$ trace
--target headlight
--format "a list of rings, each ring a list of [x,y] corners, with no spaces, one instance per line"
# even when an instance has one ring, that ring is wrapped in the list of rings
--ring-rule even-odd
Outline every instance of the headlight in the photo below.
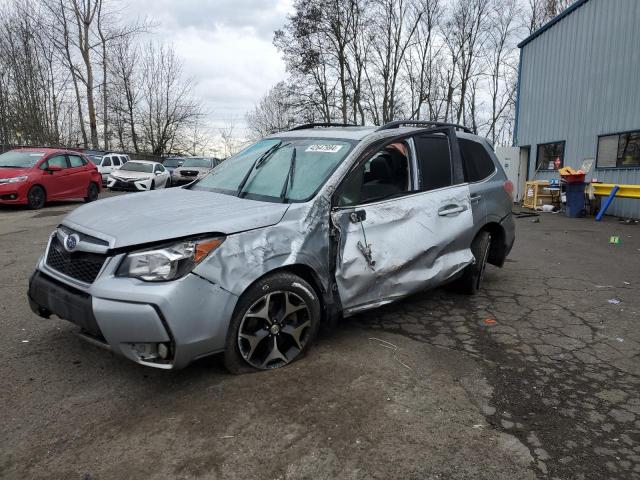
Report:
[[[0,179],[0,184],[10,184],[22,182],[27,180],[28,176],[20,176],[18,177],[14,177],[10,178]]]
[[[179,278],[187,274],[210,253],[223,243],[224,238],[212,238],[197,240],[185,240],[161,248],[131,253],[127,255],[120,265],[117,271],[117,276],[138,278],[147,281],[167,281]]]

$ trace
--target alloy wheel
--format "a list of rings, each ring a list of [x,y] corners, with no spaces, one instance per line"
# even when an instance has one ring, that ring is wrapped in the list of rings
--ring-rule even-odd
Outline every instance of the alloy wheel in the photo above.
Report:
[[[251,305],[245,314],[240,325],[237,339],[239,350],[242,356],[249,364],[258,369],[271,369],[283,366],[294,360],[304,348],[308,340],[311,323],[310,310],[305,301],[298,295],[289,291],[275,291],[266,294]]]

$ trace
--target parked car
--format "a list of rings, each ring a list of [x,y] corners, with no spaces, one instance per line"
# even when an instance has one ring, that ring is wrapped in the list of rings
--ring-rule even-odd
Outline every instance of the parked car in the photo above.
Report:
[[[151,161],[133,160],[128,162],[117,170],[112,172],[108,177],[107,182],[107,186],[109,190],[122,191],[146,191],[169,187],[171,183],[171,178],[168,172],[161,163]]]
[[[219,160],[215,158],[199,157],[189,157],[191,158],[186,158],[181,166],[174,169],[172,173],[172,184],[177,185],[182,185],[190,183],[208,174],[214,167],[218,165]]]
[[[24,148],[10,151],[0,155],[0,204],[16,204],[27,205],[33,209],[41,209],[47,201],[69,199],[82,198],[87,202],[95,201],[98,197],[101,189],[101,179],[95,165],[82,154],[77,152],[50,148]]]
[[[97,157],[94,162],[102,176],[103,181],[103,185],[107,185],[107,180],[109,175],[116,170],[129,161],[129,156],[125,154],[108,153],[98,159]]]
[[[180,157],[170,157],[165,159],[162,163],[167,171],[172,175],[174,170],[179,167],[183,164],[185,159]]]
[[[302,356],[309,348],[321,323],[334,321],[449,282],[471,294],[480,288],[486,263],[502,266],[514,242],[511,185],[488,143],[463,127],[427,122],[393,122],[382,127],[344,127],[316,128],[310,125],[266,137],[221,164],[208,175],[183,188],[110,199],[109,207],[85,205],[69,214],[53,234],[30,282],[29,297],[32,310],[45,318],[55,314],[81,326],[85,337],[141,364],[161,368],[179,368],[202,356],[223,351],[226,367],[232,372],[283,367]]]

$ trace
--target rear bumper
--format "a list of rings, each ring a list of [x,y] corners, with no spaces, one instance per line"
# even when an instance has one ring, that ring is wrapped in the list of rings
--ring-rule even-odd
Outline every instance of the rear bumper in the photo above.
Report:
[[[509,254],[513,247],[515,240],[515,224],[512,213],[510,213],[502,219],[501,224],[505,233],[505,253],[504,257],[506,258]]]
[[[95,282],[87,289],[81,289],[56,276],[42,261],[30,279],[28,296],[31,309],[36,314],[45,318],[55,315],[80,327],[83,337],[139,364],[164,369],[178,369],[187,365],[196,358],[223,351],[229,322],[238,298],[210,282],[192,274],[172,282],[151,283],[125,278],[116,278],[111,274],[119,262],[111,261]],[[170,353],[164,358],[159,357],[160,345]]]

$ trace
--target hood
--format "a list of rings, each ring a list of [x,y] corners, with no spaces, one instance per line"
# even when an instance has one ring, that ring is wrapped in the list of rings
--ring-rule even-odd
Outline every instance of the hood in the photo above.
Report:
[[[27,175],[31,172],[31,168],[0,168],[0,179],[4,179]]]
[[[154,174],[149,172],[145,172],[129,171],[127,170],[123,171],[120,169],[112,171],[111,175],[117,178],[126,179],[135,179],[150,178],[154,176]]]
[[[288,208],[288,204],[255,201],[217,193],[179,188],[173,188],[118,196],[93,202],[78,208],[72,212],[63,220],[62,224],[89,235],[111,238],[111,248],[119,248],[206,233],[216,233],[229,234],[274,225],[281,220]]]

